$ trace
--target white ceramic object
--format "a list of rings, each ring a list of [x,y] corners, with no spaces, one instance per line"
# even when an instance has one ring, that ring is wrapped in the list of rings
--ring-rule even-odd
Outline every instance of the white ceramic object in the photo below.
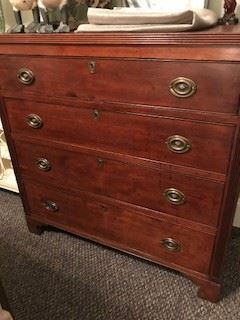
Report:
[[[208,0],[157,0],[127,0],[129,7],[137,7],[146,9],[149,8],[156,9],[163,12],[182,11],[190,9],[193,10],[206,8]]]

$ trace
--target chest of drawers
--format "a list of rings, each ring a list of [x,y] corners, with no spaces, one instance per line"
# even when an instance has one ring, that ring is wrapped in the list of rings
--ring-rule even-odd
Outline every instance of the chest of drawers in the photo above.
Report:
[[[1,114],[26,214],[29,230],[39,234],[47,224],[177,270],[189,277],[199,286],[199,296],[214,302],[220,299],[221,271],[228,242],[239,189],[240,165],[239,121],[240,67],[240,28],[231,26],[212,29],[206,32],[184,34],[139,34],[129,33],[49,35],[0,35],[0,74]]]

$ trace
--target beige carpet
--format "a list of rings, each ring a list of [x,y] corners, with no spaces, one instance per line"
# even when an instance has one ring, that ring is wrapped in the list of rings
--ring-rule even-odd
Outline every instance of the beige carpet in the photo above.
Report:
[[[225,268],[224,278],[223,300],[217,304],[212,304],[197,298],[195,285],[177,273],[144,261],[53,229],[46,231],[40,236],[30,234],[27,229],[20,199],[17,195],[0,190],[0,237],[1,241],[0,254],[0,276],[8,296],[16,320],[180,320],[240,320],[240,234],[237,230],[234,234]]]

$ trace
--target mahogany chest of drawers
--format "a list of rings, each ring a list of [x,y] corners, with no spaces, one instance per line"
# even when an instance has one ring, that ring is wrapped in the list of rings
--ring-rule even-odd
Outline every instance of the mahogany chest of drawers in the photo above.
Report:
[[[50,225],[177,270],[191,278],[199,287],[199,296],[215,302],[220,298],[221,269],[230,234],[239,188],[240,165],[239,118],[240,94],[240,27],[216,27],[206,32],[173,34],[115,33],[52,35],[0,35],[0,74],[1,114],[23,202],[30,231],[40,233],[45,225]]]

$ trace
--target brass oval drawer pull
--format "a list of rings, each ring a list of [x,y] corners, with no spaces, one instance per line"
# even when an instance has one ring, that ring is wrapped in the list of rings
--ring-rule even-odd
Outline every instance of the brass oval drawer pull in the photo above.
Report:
[[[197,85],[196,84],[193,80],[183,77],[179,77],[171,81],[170,86],[170,92],[175,96],[179,98],[187,98],[192,96],[196,93],[197,89]]]
[[[93,117],[95,120],[99,120],[100,118],[100,111],[95,109],[94,111],[93,109],[93,114],[92,112]]]
[[[161,242],[164,247],[165,248],[169,251],[174,252],[179,252],[181,250],[181,246],[178,242],[171,238],[166,238],[165,240],[164,238]]]
[[[91,60],[90,62],[89,60],[88,67],[91,74],[94,74],[96,70],[96,62],[93,60]]]
[[[34,81],[35,77],[33,72],[29,69],[25,68],[21,68],[17,73],[17,77],[20,82],[25,85],[31,85]]]
[[[178,135],[175,135],[171,136],[166,139],[166,143],[170,151],[177,153],[184,153],[188,152],[191,148],[191,144],[189,140],[186,138],[182,136]]]
[[[36,129],[42,127],[43,123],[42,118],[35,114],[30,114],[28,115],[26,120],[28,125],[33,128]]]
[[[173,204],[174,205],[180,205],[184,203],[185,201],[185,195],[180,191],[174,188],[167,188],[164,192],[163,194],[169,203]]]
[[[36,162],[37,167],[41,170],[44,171],[49,171],[51,169],[51,165],[49,161],[47,159],[43,158],[38,158]]]
[[[51,212],[57,212],[59,209],[56,203],[52,201],[48,200],[43,203],[43,204],[46,210],[50,211]]]

